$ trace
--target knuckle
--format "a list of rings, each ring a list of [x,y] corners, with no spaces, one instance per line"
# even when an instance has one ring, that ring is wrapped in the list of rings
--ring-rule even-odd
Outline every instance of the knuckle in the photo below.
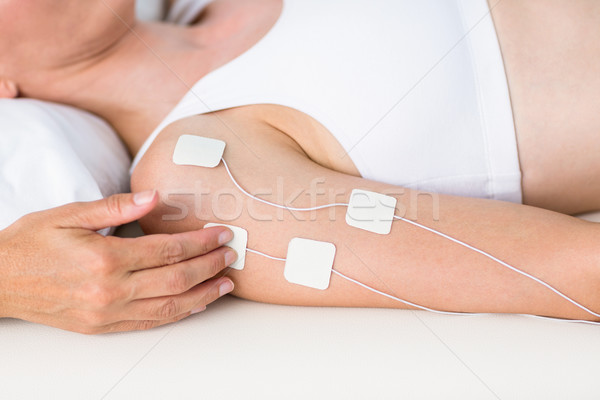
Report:
[[[173,240],[167,240],[163,245],[161,251],[164,263],[168,265],[177,263],[184,259],[185,255],[185,250],[183,246],[180,242]]]
[[[209,267],[210,276],[213,276],[220,272],[225,267],[224,254],[220,253],[210,258],[210,259],[208,267]]]
[[[118,264],[117,259],[113,254],[103,247],[91,250],[88,256],[89,260],[90,260],[89,264],[91,268],[94,273],[104,277],[112,274],[115,270]]]
[[[208,252],[212,250],[213,246],[212,246],[210,241],[208,240],[201,240],[198,244],[198,249],[200,254],[205,254]]]
[[[84,212],[85,210],[86,203],[85,203],[81,201],[78,201],[63,205],[55,209],[55,210],[59,216],[64,217],[62,216],[73,215],[77,215]]]
[[[177,302],[174,298],[169,298],[159,307],[156,313],[156,316],[161,319],[167,319],[175,317],[179,314],[179,306]]]
[[[168,291],[174,294],[179,294],[185,292],[191,286],[190,282],[190,278],[189,278],[187,273],[183,270],[178,269],[174,269],[171,273],[167,281]]]
[[[122,202],[121,202],[119,197],[117,196],[112,196],[107,198],[105,204],[106,204],[107,214],[117,216],[122,214],[123,209],[122,208]]]
[[[205,297],[205,303],[207,304],[211,303],[215,301],[220,297],[219,292],[219,285],[213,283],[210,289],[207,293]]]
[[[90,286],[86,297],[91,306],[96,310],[102,310],[107,308],[115,302],[117,298],[116,291],[110,288],[105,285],[100,284],[96,284]]]
[[[142,320],[137,323],[136,329],[139,330],[148,330],[158,325],[156,321],[148,320]]]

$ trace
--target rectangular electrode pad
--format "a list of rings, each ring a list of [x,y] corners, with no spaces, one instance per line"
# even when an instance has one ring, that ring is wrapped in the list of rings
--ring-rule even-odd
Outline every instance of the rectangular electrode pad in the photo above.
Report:
[[[346,215],[346,221],[348,225],[378,234],[389,234],[391,230],[397,200],[393,197],[374,192],[357,189],[353,189],[351,195]]]
[[[334,244],[330,243],[300,238],[293,238],[289,243],[285,265],[284,276],[288,282],[323,290],[327,289],[329,285],[336,249]]]
[[[238,257],[236,261],[228,267],[238,270],[243,270],[245,263],[245,259],[248,237],[247,231],[244,229],[239,227],[223,224],[212,223],[208,223],[203,226],[206,228],[217,226],[223,226],[231,229],[234,235],[233,239],[224,245],[231,248],[237,252]]]
[[[225,142],[215,139],[192,135],[183,135],[179,137],[173,155],[173,162],[178,165],[188,165],[213,168],[219,164],[224,152],[225,146]]]

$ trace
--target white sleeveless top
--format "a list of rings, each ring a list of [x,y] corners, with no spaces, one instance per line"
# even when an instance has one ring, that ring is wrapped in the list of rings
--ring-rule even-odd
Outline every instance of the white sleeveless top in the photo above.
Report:
[[[186,117],[234,107],[255,104],[276,104],[292,108],[311,116],[329,130],[347,152],[364,178],[405,187],[457,195],[521,202],[521,178],[508,88],[499,46],[486,0],[284,0],[282,14],[272,29],[251,49],[198,81],[146,141],[134,161],[132,170],[156,137],[166,125]]]

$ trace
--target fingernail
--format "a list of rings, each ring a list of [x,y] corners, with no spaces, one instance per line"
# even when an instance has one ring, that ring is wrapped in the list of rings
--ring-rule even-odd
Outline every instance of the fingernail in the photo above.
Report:
[[[222,245],[228,242],[233,239],[233,233],[231,230],[227,229],[226,231],[222,232],[219,236],[218,241],[220,245]]]
[[[228,265],[229,265],[235,262],[237,258],[237,254],[234,250],[230,250],[225,253],[225,264]]]
[[[234,286],[232,282],[231,281],[227,281],[225,282],[220,284],[219,289],[219,296],[222,296],[232,291]]]
[[[202,312],[206,310],[206,306],[201,306],[203,307],[197,308],[191,311],[192,316],[194,314],[196,314]]]
[[[135,205],[140,206],[145,205],[151,202],[154,198],[156,190],[150,190],[141,192],[135,194],[133,200]]]

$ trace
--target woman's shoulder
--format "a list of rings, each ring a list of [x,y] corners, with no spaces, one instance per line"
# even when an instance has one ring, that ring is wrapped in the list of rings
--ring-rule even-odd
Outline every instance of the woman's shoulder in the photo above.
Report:
[[[200,168],[198,167],[177,165],[173,161],[173,155],[178,142],[183,134],[222,141],[225,145],[223,158],[234,164],[244,165],[246,169],[261,170],[268,164],[278,165],[282,168],[292,168],[310,160],[299,145],[287,135],[258,116],[246,110],[234,109],[187,117],[171,123],[162,130],[137,165],[132,174],[131,185],[133,190],[139,190],[143,187],[167,183],[171,186],[177,187],[184,183],[187,168]],[[210,178],[210,168],[206,168],[205,174]]]

